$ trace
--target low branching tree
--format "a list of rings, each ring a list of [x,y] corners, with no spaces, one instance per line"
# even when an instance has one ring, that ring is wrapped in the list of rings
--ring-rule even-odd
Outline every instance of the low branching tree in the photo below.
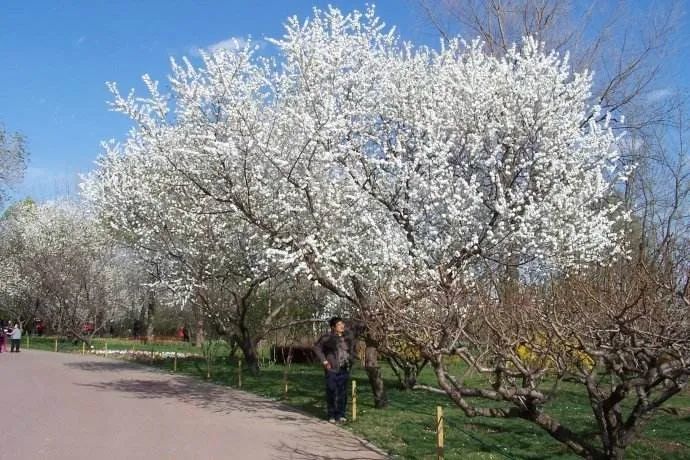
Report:
[[[510,305],[500,301],[491,290],[473,286],[460,290],[434,292],[428,286],[418,298],[381,296],[378,309],[372,320],[386,325],[388,332],[381,338],[385,349],[391,343],[405,342],[419,348],[434,368],[439,387],[416,386],[448,395],[467,416],[521,419],[534,424],[582,457],[597,459],[621,459],[649,421],[669,399],[685,389],[690,375],[690,310],[687,303],[687,274],[670,278],[666,270],[631,261],[621,261],[610,266],[558,279],[550,279],[514,294]],[[599,435],[595,438],[585,435],[581,423],[569,424],[546,405],[562,396],[560,391],[563,381],[577,384],[590,401],[592,426]],[[494,401],[489,408],[482,400]]]

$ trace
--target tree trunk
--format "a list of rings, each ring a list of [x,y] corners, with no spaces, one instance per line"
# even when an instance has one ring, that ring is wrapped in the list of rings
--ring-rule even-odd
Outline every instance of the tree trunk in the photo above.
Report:
[[[259,361],[257,349],[257,341],[252,339],[248,332],[249,331],[242,331],[242,337],[236,337],[235,341],[243,352],[244,360],[246,366],[250,373],[256,376],[259,372]]]
[[[135,324],[133,328],[133,332],[137,339],[146,342],[146,338],[144,336],[145,333],[146,317],[148,302],[144,302],[141,306],[139,313],[139,317]]]
[[[416,385],[418,374],[418,370],[416,366],[405,366],[404,371],[403,389],[412,389]]]
[[[624,460],[625,456],[626,449],[617,446],[613,446],[606,454],[606,459],[609,460]]]
[[[195,345],[199,347],[203,345],[205,338],[204,323],[202,319],[198,319],[196,323],[195,332]]]
[[[380,409],[388,406],[388,402],[381,370],[378,361],[378,350],[373,346],[367,344],[365,352],[365,368],[374,396],[374,407]]]
[[[517,251],[514,251],[513,255],[509,256],[503,277],[500,290],[503,304],[507,306],[513,305],[519,292],[519,270],[518,268],[520,260],[519,255],[517,255]]]
[[[147,343],[152,343],[154,339],[154,322],[156,310],[156,301],[154,292],[150,290],[147,304],[146,315],[146,331]]]
[[[389,357],[388,361],[391,368],[398,378],[400,389],[405,391],[413,389],[417,382],[418,376],[421,371],[426,365],[428,361],[419,362],[409,362],[397,359],[394,357]]]
[[[624,460],[626,451],[630,444],[625,442],[625,431],[622,426],[606,421],[607,428],[606,433],[602,432],[602,441],[606,435],[606,442],[603,442],[604,452],[603,458],[610,460]],[[616,418],[615,412],[621,413],[616,409],[612,409],[608,415],[608,418],[615,420]]]

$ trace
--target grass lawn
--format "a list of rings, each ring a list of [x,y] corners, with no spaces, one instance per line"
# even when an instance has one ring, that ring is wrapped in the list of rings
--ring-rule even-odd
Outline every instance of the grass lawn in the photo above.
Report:
[[[374,410],[372,395],[364,371],[357,366],[352,373],[358,388],[358,419],[346,427],[401,459],[435,459],[435,409],[437,405],[443,406],[446,420],[446,459],[567,459],[578,458],[537,428],[524,422],[484,418],[467,418],[444,396],[421,391],[397,391],[395,378],[389,368],[384,367],[390,407],[384,410]],[[253,376],[244,371],[242,389],[278,400],[318,417],[325,416],[325,407],[322,370],[316,366],[293,364],[288,372],[288,393],[284,394],[284,366],[269,363],[264,355],[264,365],[259,375]],[[646,426],[640,440],[628,451],[628,459],[690,459],[690,392],[686,392],[670,401],[654,420]],[[563,384],[559,398],[548,406],[547,410],[584,435],[593,436],[596,432],[586,398],[580,387],[572,384]],[[215,349],[216,354],[211,367],[211,380],[217,383],[238,387],[238,371],[236,362],[229,363],[226,350],[221,346]],[[178,373],[206,378],[206,360],[199,356],[177,360]],[[171,351],[201,355],[201,350],[186,343],[144,345],[134,344],[136,350],[162,352]],[[103,350],[107,341],[109,350],[131,350],[133,342],[121,339],[96,339],[94,348]],[[32,339],[31,348],[54,350],[54,338]],[[81,352],[81,344],[59,341],[59,351]],[[157,359],[151,365],[172,371],[173,359]],[[436,382],[431,371],[426,368],[420,377],[420,382],[432,385]],[[675,409],[680,415],[669,414]]]

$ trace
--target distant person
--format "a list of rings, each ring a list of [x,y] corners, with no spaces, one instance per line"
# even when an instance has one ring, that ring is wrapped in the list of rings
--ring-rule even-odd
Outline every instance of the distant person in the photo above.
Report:
[[[0,352],[1,354],[4,350],[6,353],[5,336],[5,331],[4,327],[0,327]]]
[[[190,336],[187,328],[185,327],[187,326],[183,326],[182,330],[183,340],[185,342],[189,342],[190,340]]]
[[[20,346],[22,331],[18,323],[15,323],[14,327],[11,333],[11,352],[20,352]]]
[[[334,317],[329,320],[330,332],[320,337],[314,345],[314,352],[321,362],[325,371],[326,397],[328,420],[332,423],[343,423],[347,421],[345,415],[347,403],[347,385],[354,352],[354,339],[351,333],[345,330],[345,324],[341,317]]]

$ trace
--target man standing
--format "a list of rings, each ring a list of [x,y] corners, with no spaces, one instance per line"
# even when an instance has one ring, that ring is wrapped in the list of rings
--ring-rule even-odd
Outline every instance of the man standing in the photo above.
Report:
[[[15,323],[14,327],[11,333],[11,352],[20,352],[20,346],[22,331],[18,323]]]
[[[329,422],[333,423],[337,422],[342,423],[346,422],[345,414],[347,403],[347,384],[354,354],[354,339],[351,333],[345,331],[345,324],[341,318],[335,316],[329,320],[330,332],[320,337],[314,345],[314,352],[322,364],[325,370],[326,398]]]

